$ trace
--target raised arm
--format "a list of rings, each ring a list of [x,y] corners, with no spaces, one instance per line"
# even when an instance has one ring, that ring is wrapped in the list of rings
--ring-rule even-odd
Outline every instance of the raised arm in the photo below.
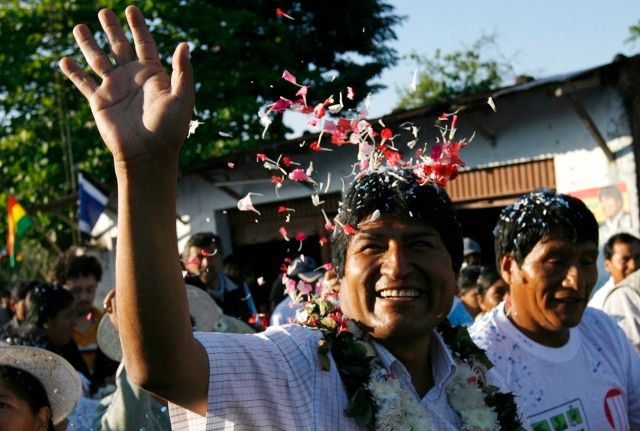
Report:
[[[109,42],[114,63],[99,47],[86,25],[77,25],[72,33],[90,67],[100,79],[99,84],[68,57],[59,61],[62,71],[88,100],[102,138],[113,155],[118,187],[118,235],[116,265],[118,324],[124,355],[125,366],[131,379],[137,384],[163,398],[201,414],[206,412],[208,382],[208,362],[206,353],[193,337],[184,285],[177,259],[175,222],[178,157],[180,147],[186,137],[194,102],[192,72],[187,44],[181,43],[174,52],[171,77],[164,71],[153,39],[148,30],[141,12],[134,5],[126,8],[126,16],[134,41],[134,51],[114,13],[109,10],[100,10],[98,17]]]

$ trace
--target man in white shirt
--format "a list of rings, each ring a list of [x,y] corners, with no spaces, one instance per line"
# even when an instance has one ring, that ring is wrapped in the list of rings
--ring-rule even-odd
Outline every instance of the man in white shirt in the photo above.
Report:
[[[540,190],[524,196],[502,212],[495,230],[496,251],[502,276],[510,287],[510,302],[502,304],[475,323],[469,331],[478,346],[487,350],[488,356],[516,394],[533,430],[561,429],[624,430],[640,426],[640,359],[620,329],[601,311],[586,307],[589,294],[597,278],[598,227],[594,216],[579,199],[547,190]]]
[[[640,239],[628,233],[619,233],[610,237],[606,242],[603,248],[605,270],[611,275],[607,282],[594,293],[587,306],[599,309],[603,309],[604,301],[616,285],[633,272],[640,267]]]
[[[435,330],[446,318],[456,289],[455,276],[462,262],[462,237],[451,202],[443,188],[418,179],[415,172],[392,168],[359,176],[346,195],[333,238],[332,259],[340,284],[340,306],[347,324],[370,335],[375,364],[380,363],[383,380],[372,380],[381,373],[366,373],[364,382],[344,374],[351,364],[335,355],[321,331],[297,326],[278,327],[257,335],[192,334],[183,282],[175,256],[175,207],[179,149],[186,137],[195,99],[187,43],[180,44],[174,53],[172,77],[166,74],[141,12],[131,5],[125,11],[135,44],[135,55],[114,13],[103,9],[98,15],[115,59],[115,67],[84,24],[74,27],[74,36],[92,70],[102,78],[100,86],[70,58],[61,59],[60,68],[89,101],[101,135],[114,157],[118,188],[117,309],[125,365],[132,382],[171,402],[172,429],[361,429],[371,423],[374,411],[367,400],[377,388],[392,385],[393,400],[376,391],[377,412],[401,398],[402,404],[388,413],[399,413],[399,421],[417,420],[412,424],[395,423],[401,429],[409,429],[426,416],[433,430],[453,430],[484,423],[495,429],[507,419],[511,430],[519,425],[515,403],[504,393],[497,403],[494,394],[482,389],[481,398],[462,399],[463,395],[478,394],[482,385],[501,385],[497,375],[474,370],[463,360],[475,354],[469,348],[454,358],[448,332]],[[369,349],[345,340],[352,349],[349,358],[368,355]],[[457,407],[449,399],[449,392],[459,395]],[[353,416],[344,415],[352,397]],[[510,411],[499,411],[509,399]],[[375,414],[375,421],[389,419]],[[349,393],[347,385],[358,390]]]
[[[614,286],[603,301],[602,310],[616,321],[636,350],[640,355],[640,270],[638,270]]]

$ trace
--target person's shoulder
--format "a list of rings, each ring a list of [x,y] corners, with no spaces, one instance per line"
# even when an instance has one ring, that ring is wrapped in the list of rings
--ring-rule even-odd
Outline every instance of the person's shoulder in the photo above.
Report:
[[[468,329],[469,333],[476,345],[482,348],[486,349],[496,341],[504,339],[501,333],[498,321],[500,318],[500,312],[499,308],[502,304],[492,310],[484,314],[481,318],[476,320]]]
[[[582,337],[587,338],[593,345],[613,345],[617,338],[624,339],[624,336],[613,318],[601,310],[589,307],[587,307],[584,313],[581,321],[577,328],[580,332]],[[622,334],[622,337],[618,336]]]

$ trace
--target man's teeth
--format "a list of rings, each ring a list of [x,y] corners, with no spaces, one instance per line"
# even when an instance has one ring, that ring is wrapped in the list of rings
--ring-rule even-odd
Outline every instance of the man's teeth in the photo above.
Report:
[[[383,298],[394,297],[416,297],[420,295],[420,292],[416,290],[408,289],[404,289],[402,290],[385,290],[380,292],[380,296]]]

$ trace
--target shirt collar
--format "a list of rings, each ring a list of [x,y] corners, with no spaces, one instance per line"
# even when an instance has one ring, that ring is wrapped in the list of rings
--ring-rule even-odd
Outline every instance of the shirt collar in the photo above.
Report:
[[[430,350],[432,369],[434,380],[434,386],[426,395],[426,399],[433,399],[440,396],[446,385],[456,372],[456,363],[451,352],[440,335],[437,331],[433,331],[430,346]],[[407,385],[415,392],[415,390],[411,382],[411,377],[406,368],[396,357],[383,346],[373,340],[372,344],[378,357],[386,369],[394,373]]]

